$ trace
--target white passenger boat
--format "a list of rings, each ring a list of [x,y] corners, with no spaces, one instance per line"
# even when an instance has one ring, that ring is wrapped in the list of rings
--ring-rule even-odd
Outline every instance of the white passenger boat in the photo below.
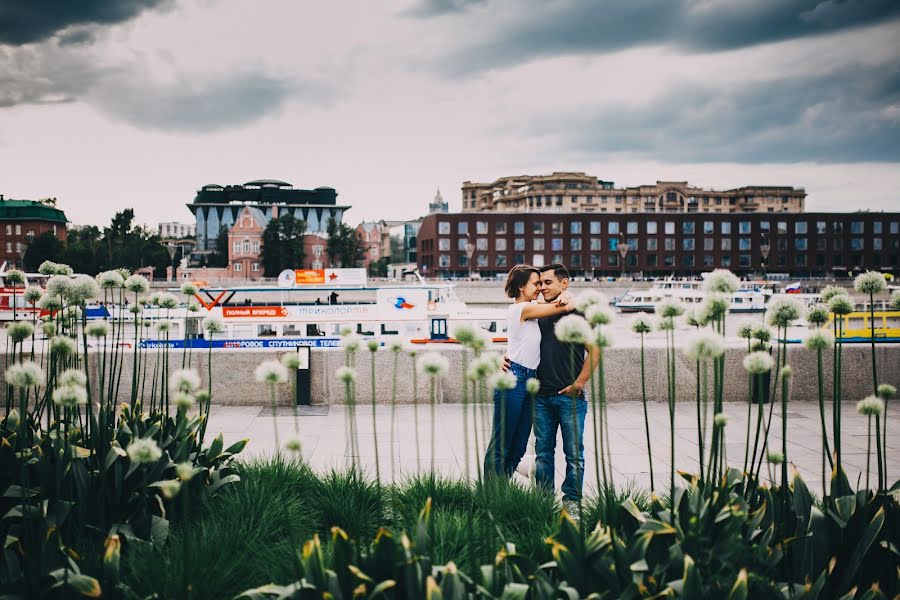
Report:
[[[631,289],[613,303],[622,312],[653,312],[655,304],[664,298],[674,298],[688,306],[698,305],[704,300],[703,281],[688,279],[667,279],[655,282],[649,289]],[[767,303],[774,293],[772,286],[765,281],[742,281],[737,291],[732,295],[729,311],[736,313],[764,312]]]

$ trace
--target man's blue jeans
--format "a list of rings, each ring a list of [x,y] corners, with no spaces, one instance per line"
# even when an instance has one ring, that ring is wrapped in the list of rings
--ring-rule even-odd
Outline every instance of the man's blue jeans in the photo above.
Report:
[[[504,391],[494,390],[494,411],[492,436],[486,451],[484,462],[485,478],[502,474],[507,478],[512,475],[525,453],[532,425],[532,402],[526,391],[526,383],[529,378],[535,377],[537,371],[512,362],[509,370],[517,379],[515,388]]]
[[[536,440],[536,484],[550,491],[555,489],[554,474],[554,459],[557,435],[557,430],[561,428],[566,462],[566,475],[562,487],[563,499],[575,501],[581,498],[584,473],[584,457],[583,436],[587,402],[583,396],[574,399],[566,395],[556,395],[542,396],[536,398],[534,424]],[[573,412],[575,416],[573,423]]]

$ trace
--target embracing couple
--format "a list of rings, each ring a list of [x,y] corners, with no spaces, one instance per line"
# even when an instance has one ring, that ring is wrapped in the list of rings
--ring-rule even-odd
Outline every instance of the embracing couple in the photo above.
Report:
[[[569,272],[562,264],[552,264],[539,268],[518,264],[508,273],[504,292],[515,301],[508,309],[508,347],[505,368],[516,377],[514,389],[494,392],[493,432],[484,461],[485,476],[511,476],[525,453],[533,425],[535,436],[536,465],[535,478],[537,485],[550,491],[554,491],[554,461],[557,433],[561,428],[567,472],[562,486],[563,502],[577,502],[581,499],[584,468],[583,435],[587,405],[584,388],[597,364],[597,355],[589,344],[572,351],[571,344],[559,342],[554,331],[557,321],[575,309],[572,294],[568,292]],[[541,383],[532,403],[532,395],[526,391],[526,382],[534,377]]]

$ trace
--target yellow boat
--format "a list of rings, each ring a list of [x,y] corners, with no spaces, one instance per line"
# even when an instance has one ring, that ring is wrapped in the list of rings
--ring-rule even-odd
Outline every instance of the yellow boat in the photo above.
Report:
[[[876,342],[900,342],[900,310],[877,310],[871,314],[867,311],[857,311],[838,317],[842,319],[841,328],[839,335],[842,342],[870,342],[872,338],[872,332],[870,320],[874,315],[874,336]],[[832,314],[825,328],[833,332],[835,315]]]

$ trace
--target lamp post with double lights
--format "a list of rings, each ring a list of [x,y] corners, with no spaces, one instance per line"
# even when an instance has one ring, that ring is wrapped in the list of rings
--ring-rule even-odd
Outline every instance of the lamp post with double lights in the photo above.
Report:
[[[475,244],[472,242],[470,234],[467,234],[466,239],[465,251],[468,258],[468,263],[467,261],[469,275],[469,279],[472,279],[474,274],[473,267],[473,257],[475,249]]]
[[[629,246],[626,241],[624,235],[620,233],[619,236],[618,249],[621,259],[621,272],[620,279],[624,279],[625,271],[625,267],[626,257],[629,251]]]
[[[767,280],[767,268],[768,258],[771,248],[769,239],[765,233],[761,234],[760,252],[762,260],[761,262],[763,270],[763,277],[764,281]]]

